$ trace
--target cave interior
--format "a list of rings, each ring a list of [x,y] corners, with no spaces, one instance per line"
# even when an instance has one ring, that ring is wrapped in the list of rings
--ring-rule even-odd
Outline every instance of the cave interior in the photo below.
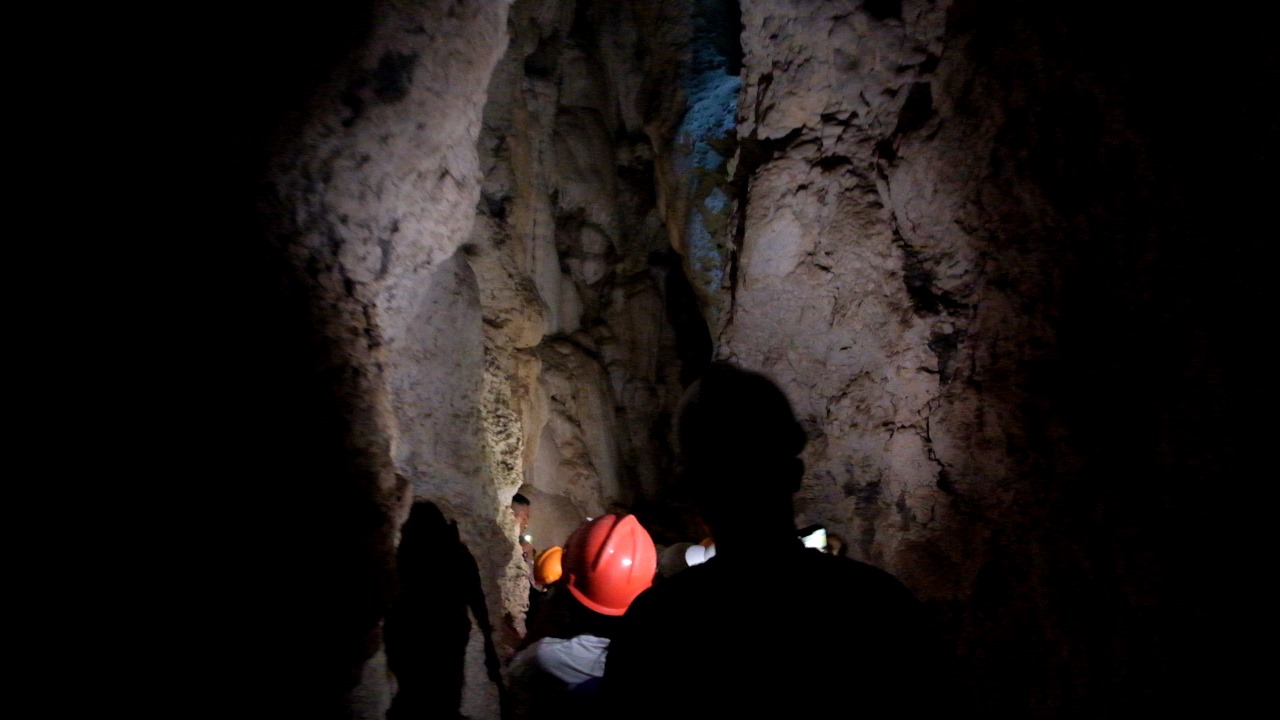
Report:
[[[1263,256],[1277,128],[1275,44],[1252,9],[1183,11],[1145,0],[1117,8],[1057,0],[370,0],[318,4],[282,0],[226,5],[208,15],[185,57],[202,58],[198,133],[175,180],[155,189],[186,233],[164,291],[187,320],[138,330],[162,341],[183,402],[157,440],[209,515],[207,572],[221,573],[199,635],[232,657],[195,699],[261,717],[384,717],[396,688],[387,671],[381,622],[397,593],[396,546],[412,501],[437,507],[473,559],[498,650],[509,655],[525,629],[526,585],[509,501],[521,488],[533,501],[528,533],[538,549],[560,544],[582,519],[613,511],[635,512],[660,546],[701,539],[687,510],[672,493],[671,417],[682,391],[711,359],[728,359],[771,376],[788,395],[809,437],[795,520],[840,535],[850,556],[893,572],[922,600],[947,641],[953,706],[999,718],[1120,717],[1191,708],[1215,713],[1238,695],[1224,617],[1248,618],[1229,589],[1256,503],[1236,495],[1266,472],[1258,367],[1265,346]],[[499,692],[485,674],[473,618],[454,690],[466,717],[499,717]]]

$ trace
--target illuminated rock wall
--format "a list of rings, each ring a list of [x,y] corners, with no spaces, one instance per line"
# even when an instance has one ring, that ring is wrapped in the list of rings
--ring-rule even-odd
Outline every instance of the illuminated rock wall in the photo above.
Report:
[[[346,442],[352,449],[347,481],[364,491],[344,512],[371,514],[355,544],[394,533],[412,498],[435,501],[459,527],[461,537],[479,564],[491,615],[501,617],[504,597],[499,581],[512,556],[504,541],[515,533],[507,501],[486,473],[479,399],[484,382],[484,349],[476,278],[455,253],[471,230],[481,178],[475,156],[486,84],[507,42],[505,3],[377,3],[371,12],[370,33],[311,99],[305,120],[276,152],[266,204],[276,242],[291,264],[295,284],[302,287],[327,356],[322,361],[335,393],[348,400]],[[353,715],[382,716],[392,690],[381,657],[378,621],[391,594],[370,591],[364,607],[348,609],[365,618],[367,662],[350,700]],[[346,579],[356,589],[374,577],[393,583],[390,550],[382,539],[355,551],[371,566]],[[496,709],[496,688],[476,688]]]
[[[745,2],[742,6],[744,52],[735,176],[739,235],[725,274],[734,279],[716,330],[717,353],[775,376],[788,392],[812,437],[798,509],[802,523],[821,522],[847,539],[852,555],[892,570],[934,608],[956,645],[959,700],[1000,716],[1078,716],[1211,701],[1211,691],[1178,696],[1211,654],[1203,633],[1211,588],[1174,590],[1186,558],[1203,556],[1178,528],[1195,523],[1195,489],[1217,482],[1236,458],[1218,429],[1228,405],[1248,414],[1220,381],[1240,360],[1213,314],[1248,305],[1249,285],[1229,280],[1235,261],[1212,250],[1223,236],[1210,206],[1187,201],[1197,184],[1185,166],[1209,169],[1215,162],[1185,159],[1179,138],[1201,135],[1178,101],[1188,79],[1230,74],[1214,53],[1233,43],[1226,25],[1152,19],[1135,7],[1102,19],[1071,3],[885,2]],[[1244,44],[1252,71],[1229,84],[1234,97],[1249,98],[1274,59],[1257,40]],[[1220,129],[1238,120],[1266,136],[1267,119],[1254,110],[1213,124]],[[1262,161],[1265,151],[1229,161],[1235,173]],[[1254,219],[1234,218],[1241,238],[1254,238]],[[1229,255],[1256,253],[1257,242],[1247,239]],[[1207,278],[1194,269],[1197,256],[1215,268]],[[1184,391],[1209,404],[1195,409],[1180,399]],[[1194,59],[1179,50],[1187,42],[1206,49]],[[1168,645],[1186,627],[1187,646]]]

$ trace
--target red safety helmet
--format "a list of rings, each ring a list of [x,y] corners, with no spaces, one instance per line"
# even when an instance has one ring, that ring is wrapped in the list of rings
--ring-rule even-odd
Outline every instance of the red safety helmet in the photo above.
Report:
[[[566,544],[563,565],[569,590],[586,608],[611,617],[623,615],[634,598],[651,585],[657,566],[657,553],[651,537],[632,515],[623,516],[609,514],[589,521],[575,530]]]

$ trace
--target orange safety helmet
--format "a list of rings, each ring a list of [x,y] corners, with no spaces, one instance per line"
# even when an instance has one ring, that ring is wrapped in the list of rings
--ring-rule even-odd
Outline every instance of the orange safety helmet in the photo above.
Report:
[[[563,547],[555,546],[538,554],[534,571],[535,580],[540,585],[548,585],[557,581],[562,575],[562,563]]]
[[[657,566],[657,553],[651,537],[632,515],[617,515],[609,514],[591,520],[579,527],[567,541],[563,563],[569,590],[584,606],[603,615],[622,616],[635,598],[651,585]]]

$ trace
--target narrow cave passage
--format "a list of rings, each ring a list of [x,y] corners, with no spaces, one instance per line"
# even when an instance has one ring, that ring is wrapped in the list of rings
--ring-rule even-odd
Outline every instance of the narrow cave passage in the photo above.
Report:
[[[509,658],[525,630],[528,583],[509,502],[519,490],[534,499],[528,531],[537,550],[560,543],[580,520],[623,508],[644,519],[661,545],[699,539],[688,515],[669,497],[671,416],[681,391],[713,357],[769,373],[789,395],[809,438],[795,522],[841,535],[851,556],[895,573],[927,604],[953,655],[958,705],[1000,717],[1071,717],[1208,703],[1207,695],[1175,700],[1219,639],[1203,625],[1214,599],[1180,579],[1180,567],[1215,556],[1180,530],[1208,523],[1197,508],[1205,489],[1250,466],[1249,438],[1223,428],[1250,424],[1244,353],[1229,350],[1257,319],[1262,229],[1249,212],[1223,214],[1224,199],[1200,202],[1203,177],[1244,176],[1274,160],[1275,118],[1256,90],[1275,79],[1274,52],[1243,29],[1165,19],[1152,34],[1145,6],[1104,24],[1072,4],[911,0],[899,2],[604,2],[563,0],[370,2],[318,17],[286,3],[243,43],[244,116],[229,134],[227,212],[217,231],[253,278],[233,312],[251,321],[260,360],[250,383],[230,396],[262,408],[248,428],[272,450],[261,480],[244,482],[264,503],[247,544],[292,557],[287,580],[262,562],[253,582],[283,607],[322,606],[282,621],[268,633],[299,677],[282,696],[349,717],[385,717],[397,686],[387,671],[383,623],[397,593],[396,544],[414,501],[435,506],[475,562],[484,606],[463,651],[462,714],[497,718],[500,694],[488,676],[478,626],[489,623],[496,654]],[[1178,100],[1193,81],[1241,100],[1228,134],[1260,139],[1247,153],[1188,157],[1183,141],[1229,130],[1181,111]],[[1208,49],[1236,48],[1238,63],[1177,52],[1191,37]],[[1238,198],[1261,207],[1261,189],[1249,185]],[[306,14],[310,33],[289,24]]]

